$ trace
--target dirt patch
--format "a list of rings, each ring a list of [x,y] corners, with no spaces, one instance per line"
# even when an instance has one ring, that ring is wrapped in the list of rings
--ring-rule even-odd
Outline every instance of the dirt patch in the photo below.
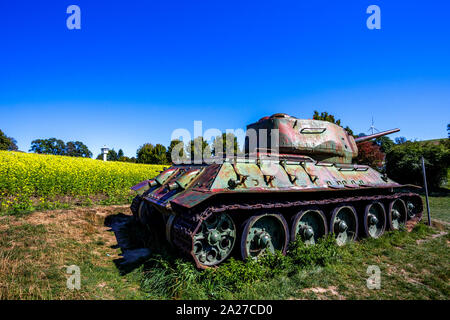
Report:
[[[436,234],[431,235],[430,237],[426,239],[422,239],[416,240],[416,243],[419,244],[430,241],[431,240],[444,236],[448,234],[448,232],[444,231],[442,231]]]
[[[337,289],[335,286],[331,286],[327,288],[318,287],[310,288],[306,288],[300,291],[306,293],[307,293],[311,292],[315,294],[319,300],[326,300],[330,299],[330,296],[335,297],[339,300],[345,300],[345,297],[338,293]]]
[[[422,214],[411,219],[406,222],[406,230],[409,232],[411,232],[413,229],[422,218]]]
[[[68,217],[87,218],[91,217],[97,222],[102,222],[99,220],[104,220],[105,217],[112,214],[123,213],[129,213],[129,205],[115,205],[113,206],[103,206],[85,207],[81,207],[74,209],[62,209],[37,212],[31,213],[27,218],[26,216],[24,220],[30,221],[31,223],[35,222],[39,222],[40,224],[53,223],[58,222],[67,218]]]
[[[432,219],[431,221],[432,221],[431,225],[438,230],[442,231],[448,229],[450,227],[450,223],[448,222],[436,219]]]

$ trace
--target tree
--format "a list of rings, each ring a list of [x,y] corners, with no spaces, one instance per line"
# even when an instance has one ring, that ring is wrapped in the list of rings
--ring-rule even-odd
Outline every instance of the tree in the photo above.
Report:
[[[29,151],[40,154],[64,155],[65,155],[66,151],[66,146],[64,142],[64,141],[55,138],[51,138],[49,139],[37,139],[32,141],[31,143],[31,147]]]
[[[207,141],[205,141],[203,137],[199,136],[193,140],[192,139],[187,147],[186,145],[186,151],[187,153],[190,157],[191,161],[193,161],[197,159],[201,159],[208,158],[211,156],[211,149]]]
[[[154,147],[152,144],[148,143],[145,144],[138,148],[137,153],[137,162],[140,163],[144,163],[151,164],[153,151]]]
[[[166,164],[168,163],[167,156],[167,151],[166,147],[161,144],[156,144],[156,145],[153,151],[153,163],[158,164]]]
[[[367,135],[364,133],[360,133],[356,136],[359,137],[363,137]]]
[[[340,119],[336,120],[334,116],[335,115],[328,114],[328,112],[321,112],[319,115],[319,112],[315,110],[314,109],[313,119],[315,120],[319,120],[326,121],[340,125],[341,121]]]
[[[78,157],[84,157],[88,158],[92,157],[92,153],[85,144],[79,141],[68,141],[66,145],[65,151],[65,155],[69,156]]]
[[[134,157],[130,157],[132,158],[125,156],[121,156],[123,157],[120,157],[118,161],[123,162],[127,162],[134,163],[136,162],[136,158]]]
[[[121,157],[124,157],[124,153],[122,149],[119,149],[118,153],[117,154],[119,160]]]
[[[380,169],[382,167],[384,158],[385,158],[385,154],[381,151],[381,147],[373,141],[366,141],[358,144],[358,155],[355,161],[359,164],[365,164],[370,166],[374,168]]]
[[[419,142],[407,142],[395,145],[386,156],[386,173],[394,180],[403,184],[408,184],[423,185],[422,169],[421,164],[421,157],[424,157],[426,169],[427,179],[430,189],[434,190],[438,189],[445,180],[450,166],[450,144],[447,139],[445,142],[437,144],[428,142],[427,143]]]
[[[17,140],[11,137],[9,137],[10,141],[11,141],[10,145],[8,149],[8,151],[18,151]]]
[[[219,156],[225,155],[228,153],[233,155],[237,155],[240,151],[238,141],[236,136],[232,133],[224,133],[220,136],[218,136],[214,139],[213,144],[212,155],[221,157]],[[227,151],[227,143],[228,145],[231,150]]]
[[[184,143],[180,140],[176,139],[171,141],[167,151],[166,157],[169,163],[182,163],[186,158],[186,154],[184,150]],[[174,152],[175,149],[175,151],[174,158],[172,154]]]
[[[377,138],[374,140],[377,145],[380,146],[380,150],[384,153],[388,153],[392,148],[395,144],[393,140],[386,136],[382,136],[382,137]]]
[[[319,112],[315,110],[313,115],[313,119],[316,120],[318,120],[327,121],[338,125],[341,126],[341,121],[340,119],[336,120],[335,117],[327,112],[321,112],[319,115]],[[346,130],[348,134],[353,136],[354,134],[352,130],[347,126],[344,129]]]
[[[77,157],[84,157],[88,158],[92,157],[92,153],[85,144],[79,141],[70,141],[66,144],[62,140],[54,138],[48,139],[36,139],[31,142],[31,147],[29,151],[41,154],[61,155]]]
[[[448,137],[450,140],[450,123],[448,124],[447,125]]]
[[[167,150],[166,149],[164,145],[158,144],[155,146],[149,143],[147,143],[143,145],[137,150],[137,162],[139,163],[154,164],[166,164],[168,163],[166,155]]]
[[[109,150],[107,154],[107,161],[118,161],[119,159],[117,152],[116,152],[113,147],[113,149]]]
[[[17,145],[17,141],[14,138],[6,136],[6,133],[5,135],[1,129],[0,132],[0,150],[17,151],[18,149]]]
[[[398,137],[396,138],[395,139],[395,144],[403,144],[407,142],[408,140],[404,137]]]
[[[9,147],[11,143],[11,141],[0,129],[0,150],[8,150]]]

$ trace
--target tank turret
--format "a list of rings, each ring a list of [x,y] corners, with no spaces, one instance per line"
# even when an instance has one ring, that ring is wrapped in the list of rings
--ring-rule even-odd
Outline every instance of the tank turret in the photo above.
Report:
[[[378,133],[373,135],[356,138],[348,134],[346,130],[338,125],[326,121],[305,119],[299,119],[282,113],[278,113],[271,116],[262,118],[257,122],[247,126],[246,149],[247,153],[252,153],[265,150],[277,152],[281,154],[297,154],[310,156],[318,161],[336,163],[350,164],[353,158],[357,158],[358,152],[357,143],[399,131],[399,129],[395,129]]]

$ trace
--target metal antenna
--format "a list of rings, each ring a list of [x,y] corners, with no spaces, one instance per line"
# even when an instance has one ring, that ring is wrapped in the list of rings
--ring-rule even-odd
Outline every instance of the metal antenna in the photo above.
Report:
[[[378,133],[379,131],[378,129],[374,127],[374,123],[373,116],[372,117],[372,121],[371,125],[369,129],[369,131],[371,131],[372,136],[375,132],[375,129]]]

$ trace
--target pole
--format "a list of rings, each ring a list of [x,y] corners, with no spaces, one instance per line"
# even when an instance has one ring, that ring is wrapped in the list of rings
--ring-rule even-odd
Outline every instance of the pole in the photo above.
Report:
[[[427,209],[428,219],[428,225],[431,226],[431,221],[429,203],[428,192],[427,185],[426,174],[424,158],[423,155],[421,159],[422,163],[423,175],[425,192]]]

